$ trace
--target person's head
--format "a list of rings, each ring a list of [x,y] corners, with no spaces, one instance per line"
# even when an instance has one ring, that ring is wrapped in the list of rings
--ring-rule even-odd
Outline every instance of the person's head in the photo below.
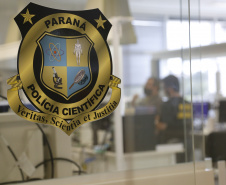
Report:
[[[179,82],[178,78],[173,75],[170,75],[166,77],[161,81],[163,81],[165,93],[168,97],[172,97],[180,95],[179,94]]]
[[[79,44],[79,39],[77,39],[77,44]]]
[[[150,96],[157,95],[159,91],[159,80],[156,78],[152,77],[148,79],[146,83],[144,88],[144,92],[146,96]]]

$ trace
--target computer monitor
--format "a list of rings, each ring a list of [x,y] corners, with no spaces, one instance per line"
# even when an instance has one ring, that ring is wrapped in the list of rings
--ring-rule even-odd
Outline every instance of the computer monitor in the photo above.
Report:
[[[4,112],[8,112],[9,108],[8,102],[5,100],[3,101],[1,101],[0,104],[0,113]]]
[[[193,116],[195,120],[195,118],[199,119],[204,118],[206,119],[208,116],[209,109],[210,105],[208,102],[194,102],[193,105]],[[202,108],[203,106],[203,110]]]
[[[155,150],[156,143],[155,126],[155,115],[153,114],[141,114],[137,115],[123,116],[123,131],[124,147],[124,151],[125,153],[136,152],[142,151]]]
[[[219,103],[219,123],[225,123],[226,121],[226,100],[220,100]]]

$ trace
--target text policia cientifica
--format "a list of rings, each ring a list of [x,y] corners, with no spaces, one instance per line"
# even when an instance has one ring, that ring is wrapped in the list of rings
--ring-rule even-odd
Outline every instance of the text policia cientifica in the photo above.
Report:
[[[43,98],[41,94],[36,90],[34,85],[33,84],[26,87],[31,91],[28,91],[38,104],[42,106],[43,108],[51,113],[59,115],[60,111],[63,115],[67,116],[68,115],[76,115],[85,112],[85,111],[90,109],[94,104],[96,104],[99,98],[102,94],[105,87],[105,85],[99,85],[94,94],[88,99],[87,97],[87,101],[79,106],[70,108],[65,108],[67,107],[61,108],[49,102],[48,102],[47,98]]]

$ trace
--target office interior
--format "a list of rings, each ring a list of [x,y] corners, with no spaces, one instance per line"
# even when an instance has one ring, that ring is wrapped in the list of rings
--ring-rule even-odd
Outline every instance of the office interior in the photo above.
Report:
[[[10,108],[7,101],[7,90],[11,87],[6,84],[7,79],[17,74],[17,56],[21,38],[19,30],[13,18],[31,1],[25,0],[0,0],[0,9],[0,113],[0,184],[56,184],[77,184],[96,185],[100,184],[137,185],[143,184],[170,185],[215,185],[226,185],[226,169],[225,165],[226,155],[226,87],[225,81],[226,71],[226,2],[222,0],[123,0],[32,0],[33,3],[53,8],[78,11],[88,9],[99,8],[112,24],[111,32],[108,36],[108,42],[112,56],[113,74],[122,79],[119,86],[122,91],[120,104],[110,116],[94,122],[86,123],[77,129],[69,136],[58,129],[48,125],[31,123],[17,116]],[[169,121],[173,114],[178,116],[172,120],[180,120],[167,140],[166,136],[170,128]],[[147,92],[145,88],[148,82],[153,83],[153,77],[157,82],[157,89]],[[176,98],[180,97],[180,102],[171,108],[172,94],[177,94]],[[26,105],[30,107],[30,103],[21,89],[20,96]],[[100,107],[104,106],[112,95],[110,89]],[[158,103],[149,103],[148,97],[152,96],[155,90],[157,92],[153,102],[159,99]],[[174,78],[173,82],[167,83],[166,77]],[[176,112],[172,113],[173,108]]]

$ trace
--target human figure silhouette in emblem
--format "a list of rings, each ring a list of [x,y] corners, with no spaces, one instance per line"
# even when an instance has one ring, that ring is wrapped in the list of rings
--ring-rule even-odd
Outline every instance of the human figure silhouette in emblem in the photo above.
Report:
[[[82,53],[82,47],[80,43],[79,44],[79,39],[77,39],[77,43],[75,45],[74,52],[73,52],[75,56],[76,54],[76,60],[78,65],[80,65],[80,57]]]

